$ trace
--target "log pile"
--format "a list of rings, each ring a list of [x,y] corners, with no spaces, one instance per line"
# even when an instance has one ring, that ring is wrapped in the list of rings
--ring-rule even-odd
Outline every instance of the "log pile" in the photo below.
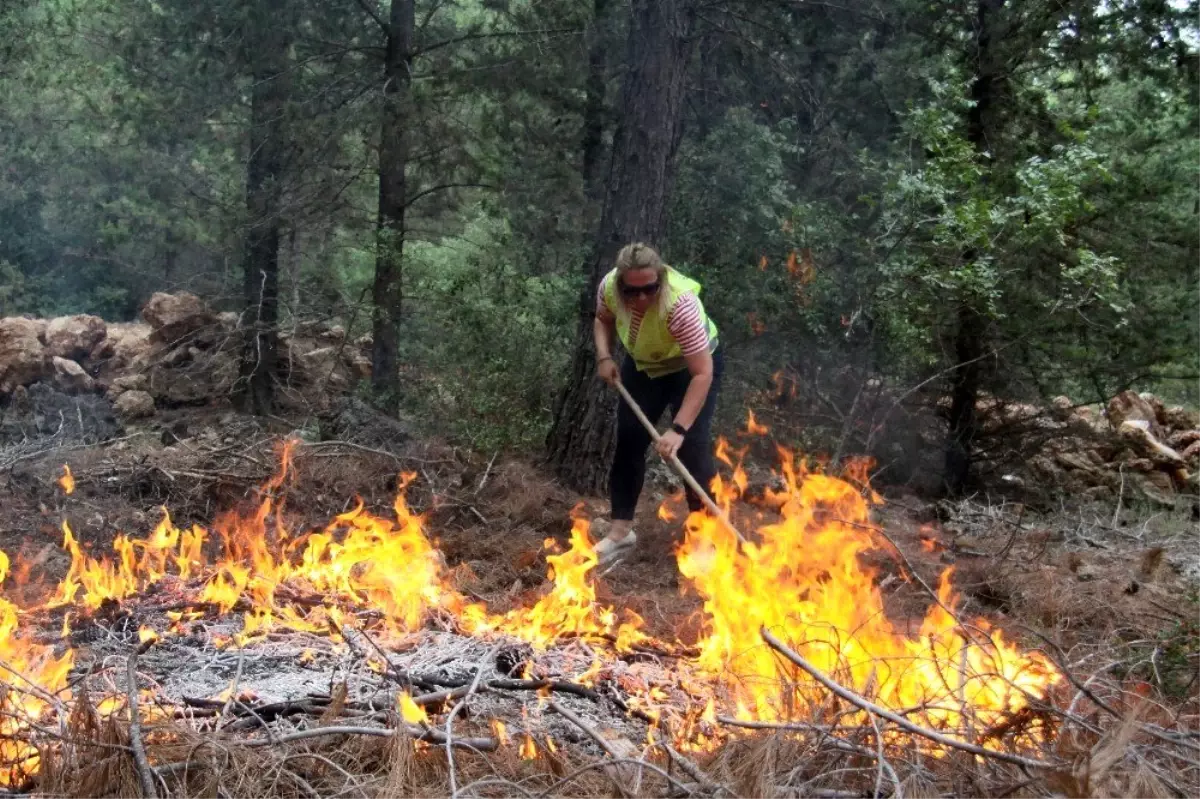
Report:
[[[1200,473],[1200,414],[1180,407],[1166,407],[1155,395],[1128,390],[1112,398],[1102,413],[1098,414],[1087,406],[1076,406],[1066,397],[1056,398],[1051,416],[1059,434],[1047,437],[1039,452],[1028,459],[1028,466],[1033,478],[1068,493],[1099,500],[1124,499],[1142,499],[1158,505],[1174,506],[1182,495],[1195,495],[1198,491],[1197,477]]]
[[[17,317],[0,318],[0,400],[23,402],[32,385],[48,386],[63,396],[103,398],[123,422],[148,418],[163,408],[212,404],[227,400],[235,390],[247,331],[238,314],[231,312],[216,313],[193,293],[155,293],[141,309],[142,321],[110,323],[91,315],[64,316],[48,320]],[[280,333],[280,390],[284,401],[319,409],[347,391],[356,380],[369,374],[370,363],[364,350],[365,342],[348,341],[344,327],[330,322],[295,327]]]

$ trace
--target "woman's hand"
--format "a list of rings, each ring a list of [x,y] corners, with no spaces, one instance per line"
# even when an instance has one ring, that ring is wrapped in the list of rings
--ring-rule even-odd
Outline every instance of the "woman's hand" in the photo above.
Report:
[[[610,385],[615,385],[619,380],[619,370],[614,360],[610,356],[600,360],[597,364],[597,376]]]
[[[675,456],[684,440],[684,436],[673,430],[669,430],[661,435],[656,445],[657,452],[664,458],[669,459]]]

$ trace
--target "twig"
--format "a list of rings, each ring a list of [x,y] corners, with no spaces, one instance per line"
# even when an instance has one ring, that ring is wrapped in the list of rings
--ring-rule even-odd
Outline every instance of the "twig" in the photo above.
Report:
[[[128,704],[130,715],[130,745],[141,784],[144,797],[148,799],[157,799],[158,795],[153,772],[148,761],[141,733],[141,724],[138,705],[138,692],[136,671],[137,655],[136,650],[127,657]]]
[[[490,460],[480,481],[479,484],[474,493],[477,496],[483,489],[487,481],[494,463],[499,453],[498,449],[497,451]]]
[[[332,735],[358,735],[390,738],[395,735],[395,730],[381,727],[343,726],[329,726],[300,731],[279,737],[273,740],[265,738],[239,741],[242,745],[254,747],[288,743],[311,738]],[[459,738],[452,744],[457,747],[482,751],[493,751],[499,746],[496,738]],[[407,731],[412,738],[436,744],[444,744],[446,739],[443,733],[433,729],[408,726]]]
[[[697,764],[682,755],[669,744],[664,741],[660,741],[656,744],[665,751],[671,760],[692,778],[697,781],[706,792],[715,793],[721,791],[734,795],[729,788],[713,781]]]
[[[312,442],[306,442],[304,446],[307,449],[315,449],[333,446],[341,446],[359,450],[365,452],[382,456],[389,458],[397,462],[404,462],[403,458],[387,451],[373,448],[347,441],[341,440],[328,440],[330,441]]]
[[[892,722],[908,732],[924,737],[940,745],[961,750],[977,755],[1031,768],[1052,769],[1058,767],[1054,764],[1022,756],[991,750],[955,739],[916,724],[901,716],[869,701],[834,681],[781,641],[764,627],[760,631],[763,638],[771,647],[802,669],[837,696],[863,710]]]
[[[459,712],[464,708],[470,697],[479,686],[481,677],[486,666],[494,661],[495,656],[501,645],[496,643],[489,651],[477,664],[474,676],[462,699],[448,713],[445,725],[445,746],[449,770],[450,792],[452,799],[456,799],[458,791],[454,764],[452,744],[452,724]]]
[[[239,649],[239,656],[236,668],[235,676],[230,689],[230,695],[226,701],[219,714],[215,725],[215,729],[221,729],[226,713],[236,701],[237,693],[240,687],[240,682],[243,670],[245,654],[245,648]]]
[[[606,753],[615,758],[620,758],[624,756],[613,747],[611,743],[569,709],[563,706],[551,698],[547,705],[554,711],[569,721],[595,741]]]

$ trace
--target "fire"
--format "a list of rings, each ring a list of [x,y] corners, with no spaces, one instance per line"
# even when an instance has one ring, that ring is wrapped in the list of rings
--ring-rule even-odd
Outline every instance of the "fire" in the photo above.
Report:
[[[752,410],[748,410],[746,433],[748,435],[764,436],[769,434],[769,427],[758,423]]]
[[[68,464],[63,464],[63,475],[57,480],[58,484],[62,489],[65,494],[69,495],[73,493],[75,489],[75,480],[71,470]]]
[[[1028,705],[1028,696],[1043,697],[1057,676],[1050,663],[1037,653],[1023,654],[998,632],[969,636],[952,614],[955,602],[948,569],[942,576],[937,601],[912,637],[887,618],[873,574],[859,562],[859,555],[877,546],[872,536],[868,501],[851,482],[826,475],[797,472],[793,459],[783,451],[786,485],[780,504],[781,521],[760,528],[757,542],[739,547],[733,534],[716,520],[697,513],[689,518],[678,556],[680,571],[703,597],[708,632],[701,642],[697,667],[714,679],[736,674],[723,682],[728,703],[742,719],[783,719],[823,697],[808,683],[801,683],[762,642],[761,629],[768,628],[829,675],[891,709],[918,708],[926,723],[940,729],[957,729],[967,714],[989,725]]]
[[[398,703],[398,711],[403,721],[410,724],[414,724],[429,723],[429,718],[425,710],[415,703],[409,693],[403,691],[398,694],[397,705]]]
[[[0,787],[20,787],[37,771],[40,761],[38,749],[24,735],[53,710],[55,698],[64,691],[68,675],[73,663],[73,655],[69,650],[61,656],[54,654],[52,648],[35,643],[27,632],[20,629],[20,610],[13,604],[0,595],[0,685],[4,690],[0,691]],[[9,574],[10,559],[0,550],[0,585]]]
[[[554,587],[532,607],[516,609],[499,618],[488,616],[484,608],[478,605],[467,608],[464,622],[473,633],[500,631],[528,641],[537,648],[544,648],[563,636],[617,637],[620,647],[625,648],[644,638],[639,631],[643,621],[635,614],[627,613],[625,623],[620,623],[615,609],[597,604],[595,586],[590,576],[599,560],[588,534],[589,521],[578,515],[573,521],[570,548],[565,552],[547,555],[548,571]],[[556,545],[552,538],[543,542],[547,551],[554,551]],[[575,677],[585,682],[587,674]]]
[[[703,602],[701,636],[694,661],[678,660],[674,675],[692,705],[685,714],[671,709],[669,692],[650,682],[628,687],[629,705],[663,719],[668,733],[689,750],[703,749],[720,740],[718,713],[756,721],[799,717],[826,696],[764,645],[760,630],[769,629],[829,675],[887,708],[906,710],[926,725],[954,734],[967,720],[989,727],[1044,695],[1060,677],[1040,654],[1023,652],[980,620],[967,627],[956,619],[951,569],[940,578],[937,600],[916,626],[889,620],[873,574],[858,557],[877,546],[869,505],[882,501],[869,487],[869,461],[851,462],[843,478],[812,472],[788,450],[779,449],[781,489],[766,489],[762,513],[777,513],[742,545],[722,522],[698,512],[689,516],[676,554],[680,573]],[[435,612],[468,635],[517,637],[541,651],[562,638],[583,638],[594,644],[592,662],[574,679],[587,684],[603,678],[614,650],[629,651],[641,645],[672,646],[647,638],[642,618],[599,602],[595,582],[596,556],[587,519],[576,512],[567,549],[545,540],[550,587],[535,604],[497,615],[454,589],[444,560],[425,530],[425,519],[408,508],[404,492],[414,476],[402,474],[389,519],[369,514],[362,502],[315,531],[293,530],[278,490],[289,480],[294,446],[280,452],[280,468],[248,511],[224,514],[209,528],[177,528],[167,513],[145,538],[117,535],[107,556],[88,554],[64,519],[62,545],[72,562],[44,609],[67,608],[61,635],[107,602],[120,602],[164,580],[177,581],[195,597],[194,607],[168,613],[170,634],[208,613],[240,613],[243,627],[231,637],[212,636],[213,646],[244,645],[277,629],[302,630],[335,638],[358,618],[353,610],[368,607],[379,612],[376,631],[390,636],[417,629]],[[0,661],[9,690],[0,694],[0,785],[19,786],[38,770],[38,751],[19,734],[55,711],[56,696],[64,696],[73,653],[57,654],[20,629],[21,610],[0,595]],[[748,490],[740,453],[721,440],[715,454],[732,472],[713,481],[712,495],[731,512]],[[429,715],[403,692],[395,708],[407,724],[428,723]],[[527,728],[520,744],[521,757],[537,757],[537,745]],[[769,432],[750,412],[745,431],[757,436]],[[147,646],[161,634],[144,626],[138,637]],[[0,551],[0,584],[9,572],[9,559]],[[491,728],[502,741],[510,737],[501,721]],[[659,517],[672,518],[665,502]]]

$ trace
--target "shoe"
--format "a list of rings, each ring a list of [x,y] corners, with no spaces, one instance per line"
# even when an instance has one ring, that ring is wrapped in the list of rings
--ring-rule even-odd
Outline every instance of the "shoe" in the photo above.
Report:
[[[595,550],[598,557],[598,568],[601,574],[605,574],[620,563],[636,548],[637,535],[631,530],[626,536],[618,541],[607,536],[595,545]]]

